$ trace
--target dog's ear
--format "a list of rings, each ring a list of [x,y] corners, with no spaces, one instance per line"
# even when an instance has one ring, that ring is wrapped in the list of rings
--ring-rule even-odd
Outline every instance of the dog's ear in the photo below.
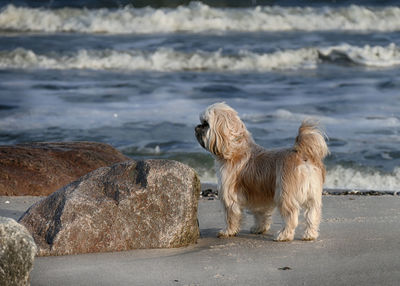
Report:
[[[209,135],[209,150],[217,156],[227,160],[233,160],[238,157],[241,157],[248,148],[248,144],[250,135],[245,126],[238,116],[236,111],[231,108],[224,109],[214,109],[211,116],[213,120]]]

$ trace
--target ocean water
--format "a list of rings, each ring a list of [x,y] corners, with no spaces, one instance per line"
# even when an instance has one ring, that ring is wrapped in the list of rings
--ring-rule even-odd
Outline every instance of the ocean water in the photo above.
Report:
[[[326,160],[328,171],[325,187],[383,190],[400,190],[400,6],[398,1],[208,1],[199,2],[178,1],[0,1],[0,145],[37,141],[60,141],[85,140],[109,143],[133,159],[154,158],[174,159],[188,164],[197,170],[203,182],[216,182],[213,159],[196,141],[193,130],[202,109],[215,102],[224,101],[237,110],[258,143],[267,148],[288,147],[292,145],[301,121],[310,117],[318,119],[328,135],[331,154]]]

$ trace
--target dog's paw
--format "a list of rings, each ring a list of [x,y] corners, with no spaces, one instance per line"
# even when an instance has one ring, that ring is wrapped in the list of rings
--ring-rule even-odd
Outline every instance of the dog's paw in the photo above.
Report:
[[[315,241],[318,237],[318,233],[311,234],[306,232],[303,236],[302,239],[304,241]]]
[[[267,228],[263,228],[258,226],[254,226],[250,228],[250,233],[255,234],[263,234],[267,233],[268,229]]]
[[[292,241],[294,238],[294,233],[289,233],[286,231],[283,231],[279,232],[277,236],[274,239],[274,241],[281,242],[285,242]]]
[[[218,232],[217,237],[220,238],[226,238],[236,236],[237,233],[231,233],[225,230],[222,230]]]

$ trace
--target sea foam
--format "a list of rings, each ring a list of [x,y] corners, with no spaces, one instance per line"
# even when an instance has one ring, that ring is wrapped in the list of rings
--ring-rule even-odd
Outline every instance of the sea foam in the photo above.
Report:
[[[10,51],[0,51],[0,68],[5,69],[13,68],[18,69],[80,69],[103,70],[150,71],[160,71],[164,72],[173,71],[221,71],[225,72],[234,71],[252,71],[259,72],[275,70],[286,70],[313,69],[325,61],[341,64],[345,62],[366,67],[387,68],[400,65],[400,48],[393,43],[385,47],[379,46],[372,47],[368,46],[360,47],[345,44],[337,46],[318,48],[303,48],[295,50],[280,50],[269,53],[256,53],[246,50],[240,50],[235,53],[227,53],[220,50],[209,52],[199,50],[189,53],[169,48],[160,48],[154,51],[132,50],[123,51],[109,50],[89,50],[83,49],[76,52],[66,54],[53,52],[46,54],[40,54],[30,50],[20,48]]]
[[[348,7],[334,8],[325,7],[319,8],[310,8],[269,6],[245,8],[213,8],[199,2],[193,2],[189,5],[177,7],[176,9],[165,8],[161,9],[128,7],[117,9],[78,9],[72,8],[52,9],[17,7],[11,4],[5,7],[0,13],[0,30],[7,30],[23,32],[30,31],[45,32],[107,33],[111,34],[134,33],[140,34],[149,33],[191,32],[222,31],[256,32],[261,31],[290,31],[294,30],[317,31],[329,31],[333,30],[352,31],[400,31],[400,7],[393,7],[375,8],[353,5]]]

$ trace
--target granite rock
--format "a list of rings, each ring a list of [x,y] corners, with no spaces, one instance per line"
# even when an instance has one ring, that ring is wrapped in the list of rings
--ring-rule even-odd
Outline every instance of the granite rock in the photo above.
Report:
[[[29,275],[32,269],[37,249],[33,239],[25,227],[21,225],[11,218],[0,217],[0,285],[29,285]]]
[[[25,195],[42,196],[47,196],[62,187],[84,175],[98,168],[111,165],[115,163],[129,160],[129,158],[107,144],[91,142],[64,142],[56,143],[45,142],[41,143],[20,144],[12,146],[0,146],[0,195],[17,196]]]
[[[145,161],[131,161],[115,164],[109,167],[100,168],[84,176],[54,193],[31,207],[19,220],[31,233],[39,249],[39,255],[62,255],[84,253],[116,251],[145,248],[168,248],[186,246],[197,241],[199,234],[197,218],[197,210],[200,191],[200,183],[196,172],[189,167],[176,161],[160,160],[147,160]]]

